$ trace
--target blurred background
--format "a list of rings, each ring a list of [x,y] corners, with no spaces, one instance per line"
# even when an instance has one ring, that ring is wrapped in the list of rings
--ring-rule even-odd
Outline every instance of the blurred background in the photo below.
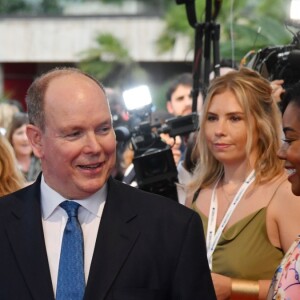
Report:
[[[179,73],[192,71],[194,48],[194,30],[188,23],[184,6],[176,4],[176,0],[0,0],[0,101],[9,99],[18,100],[25,109],[24,99],[27,88],[35,77],[41,73],[56,66],[75,66],[94,75],[107,86],[123,90],[141,84],[147,84],[150,88],[154,105],[159,109],[165,109],[165,94],[170,78]],[[249,51],[257,52],[260,48],[290,43],[292,38],[284,23],[289,13],[288,0],[227,0],[222,3],[217,19],[221,27],[220,48],[220,58],[233,60],[239,64]],[[195,0],[198,20],[205,21],[205,0]]]

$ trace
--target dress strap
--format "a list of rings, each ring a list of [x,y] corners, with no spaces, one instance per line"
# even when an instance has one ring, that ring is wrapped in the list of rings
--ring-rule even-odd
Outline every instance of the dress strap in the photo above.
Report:
[[[201,190],[201,188],[199,188],[194,194],[192,202],[193,204],[195,202]]]
[[[280,178],[276,179],[280,182],[279,183],[274,190],[271,196],[270,200],[267,205],[268,208],[270,204],[274,198],[274,197],[276,193],[280,187],[286,180],[286,176],[282,176],[282,178]]]

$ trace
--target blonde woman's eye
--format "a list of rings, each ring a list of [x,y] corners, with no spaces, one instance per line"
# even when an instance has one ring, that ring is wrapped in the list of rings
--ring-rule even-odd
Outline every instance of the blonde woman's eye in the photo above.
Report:
[[[207,118],[208,121],[213,121],[217,120],[217,117],[213,115],[208,115]]]
[[[237,116],[232,116],[231,119],[232,121],[236,122],[241,120],[241,117]]]

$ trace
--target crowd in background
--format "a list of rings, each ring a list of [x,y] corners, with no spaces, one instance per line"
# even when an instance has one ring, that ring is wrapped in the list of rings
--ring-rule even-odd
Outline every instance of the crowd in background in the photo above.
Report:
[[[179,179],[175,182],[179,203],[192,209],[200,215],[206,238],[208,261],[216,294],[218,300],[237,299],[295,299],[300,289],[300,282],[297,270],[300,271],[299,250],[300,216],[300,180],[297,176],[300,163],[300,149],[299,104],[300,94],[299,83],[285,92],[283,80],[268,81],[256,72],[245,68],[230,68],[226,67],[217,79],[211,73],[211,83],[207,90],[200,89],[197,111],[200,117],[199,129],[186,135],[171,137],[166,133],[160,134],[160,138],[171,149]],[[33,153],[32,147],[26,135],[26,127],[29,123],[28,114],[14,102],[7,101],[0,104],[0,196],[6,195],[34,182],[41,171],[40,161]],[[162,113],[156,112],[156,122],[163,124],[167,118],[186,116],[192,113],[192,95],[193,79],[192,74],[184,74],[175,75],[166,94],[166,110]],[[136,187],[133,159],[135,155],[128,138],[117,142],[117,159],[115,167],[111,173],[114,178]],[[113,118],[113,127],[126,126],[129,116],[120,93],[116,90],[107,88],[106,92]],[[280,108],[284,114],[282,125]],[[284,144],[281,143],[285,134]]]
[[[22,105],[16,100],[11,101],[0,102],[0,115],[1,141],[2,147],[6,149],[2,154],[7,153],[6,157],[8,157],[9,153],[12,158],[7,158],[6,167],[1,165],[2,170],[1,177],[1,182],[2,186],[16,186],[16,178],[18,177],[18,188],[23,187],[33,182],[37,177],[41,170],[40,162],[34,155],[30,144],[26,134],[26,126],[29,122],[27,114],[23,109]],[[5,195],[15,190],[13,189],[9,189],[4,193],[5,189],[4,188],[1,195]],[[6,175],[12,173],[16,174],[13,176]],[[15,182],[14,185],[9,181]],[[8,173],[4,174],[6,170]]]

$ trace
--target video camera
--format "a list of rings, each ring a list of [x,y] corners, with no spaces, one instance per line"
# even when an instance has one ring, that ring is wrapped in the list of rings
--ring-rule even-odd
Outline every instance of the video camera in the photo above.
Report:
[[[198,113],[193,113],[186,116],[169,118],[163,123],[151,123],[151,102],[149,102],[149,91],[146,91],[146,95],[134,100],[135,96],[131,93],[127,94],[123,94],[124,101],[129,110],[131,122],[127,134],[124,134],[124,128],[116,128],[117,139],[125,139],[130,140],[134,154],[133,162],[136,180],[139,188],[146,191],[158,194],[163,195],[177,201],[177,191],[175,182],[178,182],[177,173],[177,169],[170,146],[161,139],[160,133],[168,133],[170,137],[182,136],[190,133],[198,129]],[[133,102],[139,105],[137,107],[132,107]],[[144,105],[140,103],[144,99]]]
[[[277,79],[284,79],[284,87],[287,88],[295,83],[300,80],[300,32],[294,33],[291,31],[293,33],[294,37],[291,44],[287,45],[270,47],[265,48],[261,50],[252,58],[247,66],[259,72],[263,76],[267,79],[271,81]],[[300,28],[299,17],[299,8],[300,2],[298,1],[292,0],[290,6],[290,19],[286,21],[286,25],[296,28]]]
[[[255,55],[247,66],[259,72],[262,76],[271,81],[277,79],[284,79],[284,86],[288,87],[300,80],[300,56],[299,37],[299,33],[297,33],[297,37],[295,37],[294,41],[290,45],[280,46],[268,47],[261,50]]]

